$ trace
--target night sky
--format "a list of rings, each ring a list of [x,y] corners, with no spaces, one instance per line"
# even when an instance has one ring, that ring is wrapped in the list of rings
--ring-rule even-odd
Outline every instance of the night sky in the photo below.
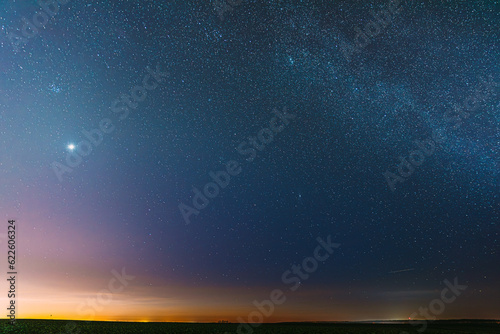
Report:
[[[56,8],[30,1],[3,0],[0,5],[0,155],[1,270],[7,272],[7,219],[17,221],[18,318],[156,321],[209,321],[246,319],[277,288],[287,299],[262,321],[407,319],[442,295],[446,281],[466,286],[436,318],[500,318],[499,256],[500,190],[500,43],[500,1],[221,1],[79,1],[62,1]],[[294,273],[292,268],[307,262],[311,273]],[[44,8],[46,14],[37,16],[37,29],[32,16]],[[304,260],[319,254],[325,261]],[[7,305],[6,293],[1,292],[1,305]]]

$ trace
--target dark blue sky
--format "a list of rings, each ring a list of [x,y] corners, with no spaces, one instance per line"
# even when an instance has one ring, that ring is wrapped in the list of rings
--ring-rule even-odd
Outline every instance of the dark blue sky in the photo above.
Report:
[[[499,248],[499,90],[500,86],[499,55],[500,8],[498,1],[401,1],[386,18],[372,15],[389,9],[387,1],[245,1],[220,16],[210,1],[129,1],[73,1],[63,4],[43,28],[21,43],[12,33],[22,37],[23,17],[31,19],[40,8],[35,1],[4,1],[0,6],[0,212],[4,220],[17,219],[22,225],[19,236],[26,273],[37,270],[39,280],[59,279],[62,285],[72,280],[87,281],[78,271],[86,268],[106,281],[111,269],[124,267],[136,277],[124,301],[160,294],[152,307],[156,312],[169,309],[167,287],[176,285],[183,310],[192,310],[192,320],[202,319],[207,308],[217,309],[217,314],[246,315],[256,299],[283,285],[281,274],[314,251],[318,238],[330,237],[341,245],[284,305],[275,320],[351,320],[371,318],[404,318],[439,295],[445,279],[463,281],[468,290],[440,316],[490,318],[498,315]],[[227,162],[235,160],[229,182],[202,210],[193,207],[194,187],[201,191],[212,179],[210,172],[227,171]],[[97,130],[104,120],[109,133],[95,134],[91,152],[77,144],[87,139],[82,131]],[[195,209],[187,225],[179,208],[180,203]],[[67,154],[81,155],[81,163],[68,166]],[[85,293],[96,293],[101,285],[87,282]],[[53,162],[69,167],[58,178]],[[131,91],[146,84],[155,88],[135,90],[135,102]],[[311,305],[310,310],[296,313],[303,305]]]

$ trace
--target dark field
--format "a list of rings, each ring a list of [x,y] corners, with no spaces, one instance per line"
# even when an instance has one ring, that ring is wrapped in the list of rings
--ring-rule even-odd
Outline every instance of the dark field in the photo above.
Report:
[[[57,334],[83,333],[93,334],[106,333],[115,334],[152,333],[179,334],[183,333],[198,334],[223,334],[236,333],[238,324],[206,324],[166,323],[143,323],[121,322],[75,322],[51,320],[19,320],[16,325],[11,325],[3,319],[0,323],[0,333]],[[412,326],[408,324],[359,324],[350,323],[346,324],[302,323],[284,323],[282,324],[264,324],[254,329],[254,333],[259,334],[321,334],[325,333],[339,334],[344,333],[351,334],[360,333],[373,334],[377,333],[384,334],[399,334],[403,331],[410,333],[417,333],[421,326]],[[500,324],[493,322],[477,322],[467,323],[445,322],[436,322],[429,325],[424,334],[455,334],[468,333],[472,334],[495,333],[500,333]],[[70,323],[77,324],[74,329],[67,330]]]

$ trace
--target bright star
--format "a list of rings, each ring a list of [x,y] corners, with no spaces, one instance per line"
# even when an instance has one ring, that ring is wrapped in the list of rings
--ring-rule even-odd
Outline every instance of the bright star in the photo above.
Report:
[[[70,144],[67,146],[68,150],[73,151],[75,149],[75,145],[74,144]]]

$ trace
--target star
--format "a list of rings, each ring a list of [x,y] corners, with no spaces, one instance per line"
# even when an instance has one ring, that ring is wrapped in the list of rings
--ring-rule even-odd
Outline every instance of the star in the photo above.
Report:
[[[73,151],[75,149],[75,145],[71,143],[67,145],[67,149],[70,151]]]

